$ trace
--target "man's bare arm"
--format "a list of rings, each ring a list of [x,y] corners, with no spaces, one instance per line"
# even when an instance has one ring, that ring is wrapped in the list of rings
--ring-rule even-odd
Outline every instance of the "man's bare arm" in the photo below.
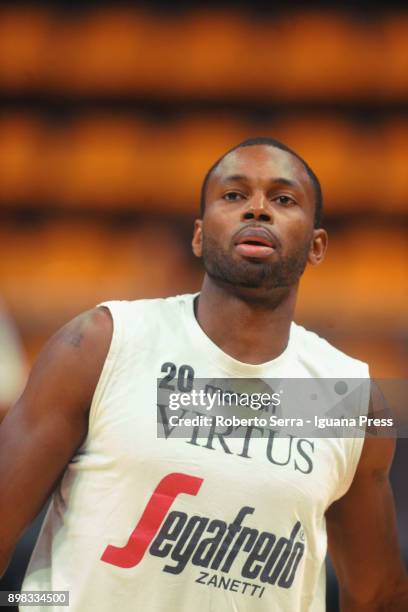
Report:
[[[9,408],[5,405],[0,403],[0,424],[5,417],[7,413],[8,409]]]
[[[395,448],[395,440],[391,438],[366,438],[360,460],[353,483],[346,495],[332,505],[326,513],[329,549],[339,582],[341,610],[348,612],[406,612],[408,608],[408,582],[398,543],[394,505],[391,487],[389,481],[389,472]],[[372,412],[376,414],[382,410],[377,391],[372,395]]]
[[[66,325],[48,341],[35,364],[24,392],[16,404],[8,413],[0,427],[0,576],[4,573],[18,538],[40,510],[72,457],[87,435],[89,407],[109,348],[112,335],[112,319],[107,309],[98,308],[81,315]]]

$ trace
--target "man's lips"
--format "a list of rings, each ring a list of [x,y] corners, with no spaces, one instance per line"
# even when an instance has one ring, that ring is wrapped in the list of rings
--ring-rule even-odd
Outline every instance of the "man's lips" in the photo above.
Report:
[[[239,254],[245,257],[256,258],[265,258],[272,254],[276,250],[277,244],[276,239],[270,231],[265,228],[259,227],[247,227],[240,231],[236,236],[234,241],[235,247]]]

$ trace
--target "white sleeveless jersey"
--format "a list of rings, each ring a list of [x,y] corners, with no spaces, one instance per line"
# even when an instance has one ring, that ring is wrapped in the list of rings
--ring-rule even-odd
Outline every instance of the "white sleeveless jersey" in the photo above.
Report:
[[[330,504],[346,492],[353,479],[362,448],[363,438],[299,438],[274,436],[270,431],[255,439],[224,437],[182,439],[174,436],[172,428],[167,427],[167,437],[157,438],[157,379],[166,376],[175,381],[181,368],[197,377],[255,378],[368,377],[368,366],[343,354],[317,335],[293,323],[287,349],[273,361],[258,365],[244,364],[227,355],[206,336],[194,317],[193,294],[165,299],[105,302],[113,315],[114,329],[111,344],[91,405],[88,437],[71,461],[53,498],[24,580],[23,590],[69,590],[71,612],[145,612],[272,612],[319,612],[325,609],[325,559],[327,544],[324,513]],[[360,395],[362,413],[367,410],[368,398],[364,391]]]

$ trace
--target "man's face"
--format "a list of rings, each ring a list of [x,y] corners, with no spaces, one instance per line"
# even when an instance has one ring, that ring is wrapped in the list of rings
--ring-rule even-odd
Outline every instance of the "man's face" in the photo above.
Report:
[[[326,245],[326,233],[322,230],[314,230],[315,194],[311,180],[301,162],[291,154],[271,146],[255,145],[238,149],[225,157],[210,177],[207,190],[205,213],[202,220],[197,220],[193,240],[193,251],[198,256],[202,256],[206,273],[215,280],[239,287],[272,289],[278,287],[289,287],[297,283],[308,261],[315,264],[323,258]]]

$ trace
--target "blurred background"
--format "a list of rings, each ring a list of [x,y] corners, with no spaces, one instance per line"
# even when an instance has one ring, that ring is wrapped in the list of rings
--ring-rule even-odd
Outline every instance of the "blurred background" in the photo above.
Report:
[[[0,364],[4,382],[0,405],[5,410],[22,385],[27,369],[47,337],[71,317],[103,300],[163,296],[199,290],[202,274],[201,264],[190,253],[191,226],[198,210],[200,184],[209,166],[226,150],[247,137],[265,135],[281,139],[308,161],[322,182],[330,241],[327,263],[306,273],[300,292],[297,321],[313,329],[350,354],[370,363],[373,375],[384,378],[406,378],[408,349],[408,238],[408,14],[391,1],[372,3],[286,2],[283,9],[269,2],[191,2],[160,2],[2,2],[0,10],[0,294],[4,305],[0,319]],[[404,464],[408,459],[408,444],[400,440],[392,474],[402,546],[408,559],[408,499]],[[0,586],[17,585],[32,536],[25,536],[23,561],[15,562]],[[334,582],[331,576],[328,610],[335,612]]]

